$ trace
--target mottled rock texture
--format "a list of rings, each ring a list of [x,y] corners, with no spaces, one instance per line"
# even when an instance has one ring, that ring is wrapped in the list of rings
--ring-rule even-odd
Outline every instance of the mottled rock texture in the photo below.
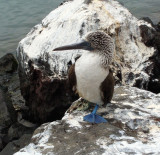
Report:
[[[115,88],[115,93],[113,98],[112,103],[105,107],[99,109],[98,113],[107,119],[108,123],[97,124],[93,124],[87,123],[83,121],[83,116],[90,112],[88,111],[82,111],[75,110],[70,114],[66,113],[62,120],[44,124],[35,131],[30,143],[30,144],[25,147],[18,152],[13,155],[32,155],[30,154],[41,155],[51,154],[60,155],[92,155],[90,154],[99,155],[117,155],[121,154],[125,155],[132,154],[160,154],[160,131],[159,133],[160,127],[160,95],[156,95],[150,92],[136,88],[132,87],[124,87],[120,86]]]
[[[18,75],[17,70],[18,64],[15,58],[12,54],[7,54],[1,58],[0,59],[0,155],[11,155],[16,152],[20,149],[20,146],[23,147],[27,144],[26,141],[29,141],[32,133],[33,133],[34,129],[35,128],[29,128],[25,127],[17,122],[17,109],[20,113],[21,108],[24,107],[24,101],[22,95],[21,97],[20,88],[20,84]],[[30,136],[26,137],[26,139],[21,140],[20,137],[26,135],[24,134],[29,134]]]
[[[4,93],[6,92],[0,87],[0,152],[6,144],[4,138],[7,133],[8,128],[16,121],[16,114],[11,101],[8,95]]]
[[[49,77],[46,73],[39,69],[36,69],[31,63],[30,66],[30,72],[28,77],[21,73],[21,71],[19,72],[21,85],[21,91],[24,98],[26,102],[26,106],[28,106],[30,110],[28,114],[29,114],[27,119],[30,119],[30,121],[38,123],[60,119],[62,118],[65,112],[68,108],[70,102],[68,94],[66,94],[67,90],[67,86],[66,81],[68,81],[64,78],[60,78],[60,80],[58,77],[54,78],[53,77]]]
[[[8,144],[0,153],[0,155],[13,155],[14,153],[18,151],[25,146],[28,145],[32,136],[32,134],[23,134],[25,135],[21,136],[21,138],[17,140],[13,140],[13,141],[8,143]]]
[[[1,58],[0,59],[0,75],[4,74],[5,73],[12,73],[17,70],[18,65],[16,60],[14,56],[11,54],[9,53],[7,54]]]
[[[149,59],[151,63],[151,64],[147,66],[145,70],[148,75],[149,75],[149,79],[144,88],[155,93],[159,93],[160,91],[160,58],[160,35],[159,24],[155,25],[152,22],[149,18],[142,18],[146,21],[152,25],[154,27],[149,27],[144,24],[140,25],[141,34],[142,38],[142,40],[146,46],[150,47],[154,47],[155,51],[154,53]],[[141,82],[139,80],[135,86],[139,86],[137,85]]]
[[[13,54],[7,53],[9,54],[7,54],[1,58],[0,59],[0,85],[3,89],[4,91],[8,93],[8,95],[10,98],[15,109],[20,109],[21,106],[24,106],[24,101],[20,91],[20,85],[18,73],[17,74],[18,63]]]
[[[6,128],[7,130],[10,126],[10,125],[14,123],[16,119],[16,114],[11,101],[10,99],[5,93],[1,87],[0,90],[0,131],[1,131],[0,133],[4,133],[6,132]]]
[[[111,67],[112,67],[117,84],[136,86],[141,88],[148,89],[148,82],[151,82],[149,68],[154,64],[150,59],[156,51],[154,47],[145,45],[148,40],[147,36],[143,35],[140,27],[143,25],[147,29],[149,29],[149,33],[148,37],[152,39],[153,38],[152,33],[155,29],[151,24],[142,20],[139,20],[133,16],[130,12],[116,1],[110,0],[94,0],[90,1],[82,0],[74,0],[72,1],[67,1],[49,14],[46,18],[42,20],[42,23],[35,26],[19,44],[17,52],[17,56],[19,63],[19,73],[21,84],[21,91],[26,103],[30,110],[29,114],[31,121],[38,122],[40,123],[58,119],[61,119],[65,111],[66,111],[70,104],[76,97],[68,91],[67,84],[67,75],[68,69],[84,51],[80,50],[53,52],[54,48],[59,46],[73,43],[81,41],[88,32],[99,30],[106,32],[112,37],[115,43],[115,50],[114,59]],[[154,66],[151,71],[155,68]]]
[[[18,64],[15,58],[12,54],[7,54],[1,58],[0,59],[0,151],[2,150],[9,141],[5,139],[7,138],[6,137],[9,127],[16,122],[16,113],[12,103],[16,103],[13,101],[15,96],[16,96],[17,92],[12,93],[15,87],[17,88],[17,84],[16,80],[12,80],[15,79],[15,73],[17,69],[18,65]],[[16,77],[17,77],[18,80],[18,74]]]

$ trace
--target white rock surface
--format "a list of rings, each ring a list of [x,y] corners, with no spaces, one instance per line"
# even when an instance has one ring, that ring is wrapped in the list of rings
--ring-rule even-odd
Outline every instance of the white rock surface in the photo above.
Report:
[[[28,65],[28,61],[31,60],[34,62],[35,66],[39,67],[38,60],[42,61],[49,64],[50,68],[55,77],[57,74],[62,75],[66,75],[68,68],[68,64],[70,61],[74,63],[76,57],[82,54],[83,50],[64,51],[58,52],[51,51],[56,47],[77,42],[83,39],[87,33],[91,31],[102,30],[111,35],[115,42],[116,47],[113,66],[121,70],[124,84],[129,72],[134,72],[134,74],[140,74],[140,76],[147,80],[148,77],[146,73],[143,72],[147,65],[148,65],[147,60],[153,53],[155,49],[147,47],[142,43],[141,38],[139,26],[143,24],[151,27],[151,25],[144,21],[140,21],[131,14],[127,9],[120,5],[117,1],[111,0],[93,0],[89,1],[85,0],[74,0],[63,3],[64,4],[53,11],[44,19],[43,18],[42,23],[34,27],[28,35],[19,43],[17,55],[21,66],[25,70],[26,74],[29,72]]]
[[[89,124],[83,121],[83,116],[90,112],[78,111],[74,111],[70,114],[66,113],[62,120],[44,124],[36,130],[31,140],[30,144],[13,155],[51,155],[55,154],[60,155],[70,155],[68,154],[81,155],[85,154],[88,155],[118,155],[120,154],[125,155],[132,154],[136,155],[145,154],[153,154],[157,155],[160,154],[160,104],[160,97],[150,92],[142,90],[132,87],[116,87],[114,97],[112,103],[105,108],[101,108],[98,112],[110,122],[96,125]]]

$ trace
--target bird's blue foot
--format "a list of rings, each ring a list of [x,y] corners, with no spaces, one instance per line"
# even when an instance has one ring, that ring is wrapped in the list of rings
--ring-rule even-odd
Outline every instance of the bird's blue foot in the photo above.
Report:
[[[106,123],[107,121],[107,120],[100,116],[96,114],[97,108],[98,110],[98,105],[96,105],[96,106],[92,113],[88,115],[84,116],[83,120],[91,123],[98,123],[96,124],[101,123]]]
[[[107,121],[107,120],[100,116],[96,114],[92,114],[91,112],[91,114],[84,116],[83,120],[91,123],[98,123],[96,124],[101,123],[106,123]]]

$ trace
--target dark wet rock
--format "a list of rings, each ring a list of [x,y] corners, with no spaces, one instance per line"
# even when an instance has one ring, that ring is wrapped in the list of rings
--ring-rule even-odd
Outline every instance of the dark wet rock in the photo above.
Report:
[[[150,27],[146,25],[140,25],[141,34],[142,38],[142,43],[143,41],[145,45],[149,46],[153,46],[153,42],[156,34],[156,30],[152,27]]]
[[[20,84],[18,75],[17,70],[18,65],[16,60],[12,54],[6,54],[4,57],[0,58],[0,151],[10,142],[11,142],[16,139],[18,139],[23,135],[27,133],[27,134],[33,132],[34,129],[27,128],[18,123],[17,122],[17,110],[21,111],[20,110],[24,105],[24,100],[21,94],[20,89]]]
[[[0,155],[13,155],[15,152],[20,151],[18,150],[29,144],[32,134],[24,134],[19,140],[15,140],[11,142],[9,142],[7,146],[0,152]]]
[[[1,135],[0,137],[0,150],[4,149],[3,148],[3,145]]]
[[[160,54],[160,32],[157,32],[155,36],[154,43],[154,44]]]
[[[20,86],[19,77],[17,71],[17,66],[18,68],[17,62],[15,58],[12,54],[7,54],[1,58],[0,59],[0,85],[4,91],[8,93],[8,94],[11,99],[13,105],[15,109],[20,109],[20,107],[24,105],[24,100],[21,94],[20,90]]]
[[[32,134],[35,129],[36,128],[28,128],[18,123],[16,123],[12,125],[8,130],[7,139],[10,141],[17,139],[20,139],[18,138],[22,137],[22,135],[27,134]]]
[[[160,91],[160,68],[159,70],[160,66],[160,32],[157,32],[154,39],[153,45],[155,48],[156,49],[154,54],[150,59],[150,61],[153,63],[147,67],[146,70],[150,76],[150,79],[148,85],[148,90],[151,91],[155,93],[159,93]]]
[[[67,93],[67,79],[65,78],[60,78],[62,79],[56,78],[50,78],[46,75],[46,71],[41,70],[36,68],[30,64],[30,75],[29,79],[23,76],[25,75],[21,73],[21,69],[19,72],[21,85],[21,91],[26,103],[30,110],[26,119],[30,120],[32,122],[40,123],[60,119],[64,116],[65,111],[67,110],[70,105],[71,102],[69,97]]]
[[[147,17],[141,18],[144,20],[149,24],[150,24],[150,26],[144,25],[146,24],[141,24],[140,27],[141,32],[142,40],[145,44],[145,45],[154,47],[155,48],[159,51],[160,51],[160,38],[159,40],[160,36],[159,25],[160,25],[159,23],[156,25],[154,25],[152,21]]]
[[[0,75],[4,74],[5,73],[12,73],[17,70],[18,64],[14,56],[12,56],[14,55],[9,53],[7,54],[1,58],[0,59]]]
[[[28,135],[32,135],[34,130],[36,129],[34,128],[28,128],[22,125],[17,122],[15,122],[15,123],[11,125],[9,129],[6,130],[7,133],[4,136],[3,134],[2,140],[3,148],[2,152],[4,152],[9,149],[9,153],[11,151],[12,153],[12,150],[14,154],[14,150],[13,148],[10,148],[10,146],[12,146],[15,142],[18,143],[16,142],[20,143],[18,142],[22,140],[20,139],[24,137],[22,136]],[[24,142],[24,143],[19,146],[16,146],[15,144],[14,148],[17,149],[15,151],[18,151],[20,148],[20,146],[24,147],[25,141]],[[30,139],[30,136],[29,137]]]
[[[143,20],[151,24],[152,28],[153,27],[155,26],[151,19],[148,17],[143,17],[139,19],[142,20]]]
[[[6,152],[7,154],[12,152],[12,154],[17,151],[21,148],[25,146],[26,142],[29,142],[30,138],[33,133],[35,129],[36,128],[28,128],[22,125],[17,122],[13,124],[12,124],[9,129],[5,129],[7,133],[3,134],[1,137],[2,144],[1,147],[1,151],[0,149],[1,153],[0,154]],[[28,136],[26,137],[26,141],[22,141],[23,137],[25,137],[25,135],[30,135],[29,136],[28,138]]]
[[[158,22],[157,27],[157,31],[160,32],[160,22]]]
[[[140,25],[141,34],[142,38],[142,40],[145,44],[147,46],[156,48],[154,53],[149,59],[149,60],[151,63],[147,66],[145,70],[146,72],[149,76],[148,81],[144,83],[142,82],[142,78],[137,78],[136,83],[133,85],[141,88],[143,88],[150,91],[155,93],[159,93],[160,91],[160,69],[159,71],[160,65],[160,32],[158,30],[158,23],[157,25],[153,25],[152,21],[148,18],[145,18],[144,20],[151,24],[153,27],[144,25]],[[139,87],[141,85],[143,85],[143,87]]]
[[[1,88],[0,86],[0,152],[6,144],[4,141],[4,138],[7,133],[8,129],[12,124],[16,122],[16,114],[15,109],[14,109],[10,98]]]
[[[32,138],[30,144],[26,146],[14,155],[24,155],[28,153],[33,155],[33,153],[42,155],[49,154],[67,155],[74,154],[81,155],[85,154],[87,155],[94,154],[98,155],[111,154],[160,154],[159,144],[160,136],[159,128],[160,108],[159,104],[160,102],[160,96],[147,91],[132,87],[116,87],[112,103],[107,105],[107,107],[103,107],[98,110],[98,113],[107,119],[109,123],[95,124],[91,124],[83,121],[83,117],[90,112],[92,108],[86,111],[78,108],[70,113],[66,113],[62,120],[44,124],[39,127],[34,133]],[[78,100],[76,105],[80,106],[79,102],[83,102],[82,100]],[[75,107],[75,103],[73,106]]]
[[[16,114],[11,101],[9,97],[7,97],[9,96],[5,94],[1,88],[0,89],[0,125],[2,129],[1,130],[1,131],[7,128],[16,121]]]
[[[148,84],[148,90],[151,91],[155,93],[159,93],[160,91],[160,77],[159,79],[153,78],[152,77]]]
[[[65,0],[61,3],[60,3],[59,7],[60,6],[67,2],[72,1],[74,0]]]
[[[22,105],[23,107],[24,105],[24,100],[21,94],[20,88],[20,84],[19,77],[17,71],[11,74],[10,73],[8,74],[4,74],[1,76],[0,77],[0,85],[1,85],[3,90],[5,90],[5,93],[6,91],[11,99],[13,105],[16,110],[20,109]]]

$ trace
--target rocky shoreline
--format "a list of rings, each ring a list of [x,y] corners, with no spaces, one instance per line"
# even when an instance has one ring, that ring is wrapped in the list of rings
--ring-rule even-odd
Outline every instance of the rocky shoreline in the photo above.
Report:
[[[143,88],[144,89],[148,90],[155,93],[159,93],[160,91],[160,69],[159,71],[160,63],[160,22],[156,25],[154,25],[152,21],[147,17],[145,17],[141,19],[144,20],[152,25],[154,29],[151,29],[144,25],[142,25],[140,26],[141,32],[142,40],[146,46],[150,47],[154,47],[155,51],[153,55],[149,58],[149,61],[153,63],[145,69],[147,73],[150,77],[148,83],[144,83]],[[135,86],[140,88],[139,85],[140,81],[138,81],[136,85],[135,83]]]
[[[99,155],[117,155],[122,154],[126,155],[131,154],[160,154],[160,145],[159,141],[160,137],[159,128],[159,118],[160,106],[158,106],[160,100],[160,96],[147,91],[141,90],[134,87],[119,86],[115,88],[115,93],[111,104],[106,107],[100,109],[98,113],[107,119],[109,123],[93,124],[87,123],[83,121],[83,117],[91,111],[91,109],[86,111],[82,110],[75,110],[70,114],[66,113],[62,120],[56,121],[50,123],[46,123],[42,125],[35,131],[29,144],[14,155],[24,155],[39,154],[43,155],[47,154],[68,155],[76,154],[79,155],[88,155],[92,154]]]
[[[16,152],[21,148],[28,144],[35,128],[29,128],[23,125],[18,119],[18,114],[23,114],[24,116],[23,110],[25,106],[25,102],[21,94],[20,87],[20,83],[18,73],[18,65],[17,61],[13,55],[11,54],[7,54],[1,58],[0,59],[0,154],[3,155],[11,155]]]
[[[103,3],[108,7],[114,7],[105,17],[111,24],[107,25],[101,16],[104,12],[99,11],[99,8],[103,2],[99,1],[95,4],[90,1],[85,1],[85,4],[81,4],[81,0],[76,4],[71,1],[60,6],[57,10],[50,13],[39,25],[35,26],[29,34],[19,43],[17,59],[19,63],[19,68],[16,60],[12,54],[8,54],[0,59],[0,104],[1,108],[0,123],[0,155],[11,155],[18,151],[15,155],[30,154],[44,154],[54,153],[60,155],[64,155],[64,149],[68,148],[66,154],[92,154],[118,153],[123,152],[124,154],[133,153],[154,153],[152,154],[160,153],[160,150],[154,148],[160,148],[157,142],[160,138],[158,131],[160,127],[159,121],[160,117],[159,105],[160,95],[160,22],[155,26],[148,17],[138,20],[134,17],[123,7],[116,2],[109,2],[109,4]],[[70,66],[82,54],[79,50],[73,53],[51,54],[47,51],[53,50],[52,41],[54,46],[64,44],[67,38],[69,43],[76,38],[78,42],[84,36],[87,31],[95,30],[100,27],[114,38],[117,45],[116,50],[118,51],[112,66],[116,83],[115,95],[111,105],[106,108],[102,108],[99,112],[110,122],[105,125],[93,125],[85,124],[82,120],[82,116],[87,112],[84,110],[89,108],[80,107],[82,101],[78,104],[79,111],[71,103],[79,98],[69,91],[67,84],[67,71]],[[71,39],[68,33],[64,34],[61,32],[71,28],[64,22],[61,21],[65,19],[60,13],[67,5],[71,6],[70,13],[81,5],[90,13],[88,14],[81,9],[78,15],[89,16],[85,19],[79,20],[80,27],[74,30],[77,35],[71,33]],[[58,39],[58,33],[62,33],[62,38],[59,42],[52,38],[55,34]],[[91,11],[92,4],[100,14]],[[137,58],[136,62],[131,62],[130,54],[132,54],[133,58]],[[111,19],[108,16],[112,11],[116,13]],[[121,20],[116,19],[116,15],[120,13],[116,10],[122,11],[119,17]],[[54,31],[54,27],[61,27],[59,32]],[[66,112],[70,106],[72,112],[70,115]],[[124,52],[129,49],[135,52],[133,53],[129,51],[129,55]],[[60,22],[53,18],[58,14]],[[75,133],[79,133],[78,140],[73,137],[78,135]],[[84,106],[89,107],[88,103],[84,102]],[[73,26],[76,19],[72,18]],[[105,132],[97,133],[100,129]],[[154,145],[148,150],[150,144]],[[40,126],[35,132],[33,131]],[[126,30],[127,26],[130,29]]]

